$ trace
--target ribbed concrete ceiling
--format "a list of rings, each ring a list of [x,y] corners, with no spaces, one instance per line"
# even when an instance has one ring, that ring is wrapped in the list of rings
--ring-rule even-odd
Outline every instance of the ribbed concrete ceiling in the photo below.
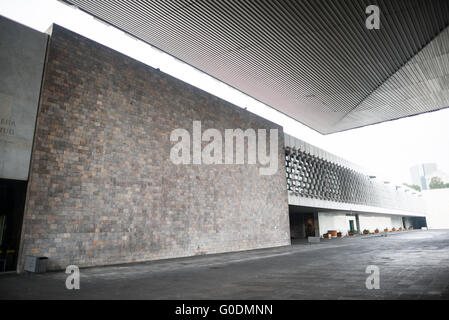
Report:
[[[124,1],[67,0],[81,9],[133,35],[257,99],[322,133],[331,133],[448,107],[449,56],[448,45],[448,31],[442,32],[449,26],[449,0],[358,0],[224,1],[220,0]],[[365,28],[366,7],[373,4],[379,6],[381,11],[381,30],[369,30]]]

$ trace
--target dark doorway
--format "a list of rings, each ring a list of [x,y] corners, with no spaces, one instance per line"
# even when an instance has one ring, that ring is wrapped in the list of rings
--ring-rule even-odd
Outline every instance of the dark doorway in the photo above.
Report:
[[[350,232],[354,232],[355,230],[354,220],[349,220],[349,230]]]
[[[292,206],[290,206],[289,214],[290,222],[290,229],[291,239],[305,239],[308,237],[312,237],[316,236],[317,232],[316,233],[318,223],[317,218],[317,213],[308,211],[307,208]]]
[[[28,182],[0,179],[0,272],[7,271],[12,271],[16,270],[22,225],[24,209],[27,185]]]
[[[314,214],[312,213],[308,213],[310,214],[304,214],[305,232],[306,239],[308,236],[315,237],[315,231]]]
[[[427,227],[427,222],[425,217],[412,217],[411,220],[411,224],[414,229],[428,228]]]

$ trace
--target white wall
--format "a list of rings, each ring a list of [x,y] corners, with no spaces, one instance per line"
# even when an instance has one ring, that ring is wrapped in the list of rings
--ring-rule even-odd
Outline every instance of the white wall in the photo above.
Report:
[[[359,219],[360,231],[367,229],[373,232],[377,229],[382,232],[387,227],[390,231],[393,227],[397,229],[403,227],[402,216],[388,215],[364,213],[358,213]],[[346,235],[350,228],[349,221],[354,219],[354,225],[357,229],[357,225],[355,221],[355,216],[346,216],[346,213],[342,212],[320,212],[318,215],[319,220],[320,236],[326,233],[330,230],[336,230],[342,232]]]
[[[396,227],[394,228],[398,229],[402,227],[404,227],[404,226],[403,222],[402,217],[395,216],[391,216],[392,227]]]
[[[330,230],[335,230],[339,232],[347,233],[349,229],[349,223],[345,213],[329,213],[322,212],[318,213],[320,237],[321,236],[326,233]],[[355,216],[354,219],[355,221]],[[356,223],[355,226],[356,228]]]
[[[364,215],[359,215],[359,218],[361,231],[367,229],[373,232],[377,229],[381,230],[382,231],[386,228],[391,229],[392,227],[392,223],[391,218],[390,216],[386,216]]]
[[[438,189],[436,190],[427,190],[423,191],[424,198],[427,204],[427,224],[430,229],[449,229],[449,189]]]
[[[387,227],[390,231],[393,227],[397,229],[403,227],[402,218],[401,216],[376,215],[369,214],[360,214],[359,217],[361,231],[367,229],[373,233],[377,228],[382,232]]]

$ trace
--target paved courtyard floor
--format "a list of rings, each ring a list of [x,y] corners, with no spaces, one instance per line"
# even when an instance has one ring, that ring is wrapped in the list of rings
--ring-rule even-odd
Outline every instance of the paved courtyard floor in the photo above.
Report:
[[[326,240],[319,244],[309,245],[304,243],[288,247],[151,262],[127,265],[81,269],[81,290],[67,290],[65,286],[66,274],[62,271],[43,274],[6,274],[0,275],[0,299],[449,299],[449,230],[439,230],[423,231],[419,230],[385,235]],[[368,276],[365,269],[370,265],[378,266],[380,273],[380,290],[367,290],[365,283]]]

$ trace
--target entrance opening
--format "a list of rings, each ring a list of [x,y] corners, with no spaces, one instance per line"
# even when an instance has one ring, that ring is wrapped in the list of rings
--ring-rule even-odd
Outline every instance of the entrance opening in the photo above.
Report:
[[[406,230],[410,228],[411,226],[414,230],[415,229],[427,228],[427,222],[426,217],[402,217],[402,219],[403,225]]]
[[[354,232],[355,230],[354,220],[349,220],[349,230],[350,232]]]
[[[27,186],[27,182],[0,179],[0,272],[16,270],[22,225]]]
[[[305,208],[294,206],[289,206],[290,229],[291,239],[294,240],[306,239],[309,237],[313,237],[318,236],[317,228],[318,226],[317,213],[309,211]]]
[[[414,229],[428,228],[427,227],[427,222],[425,217],[415,217],[411,218],[411,224]]]

